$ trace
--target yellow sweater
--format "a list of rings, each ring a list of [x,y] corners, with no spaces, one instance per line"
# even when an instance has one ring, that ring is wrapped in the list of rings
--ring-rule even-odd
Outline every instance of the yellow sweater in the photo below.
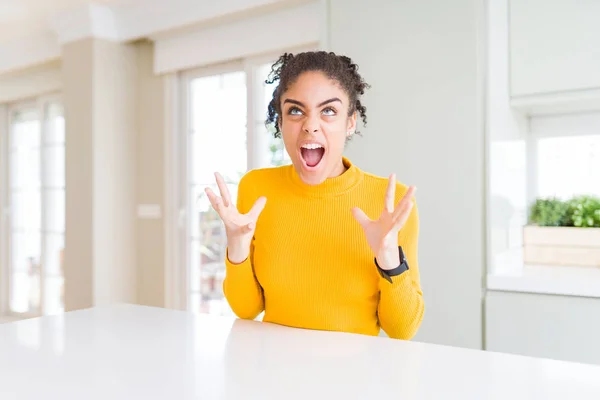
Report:
[[[381,277],[374,262],[374,255],[367,242],[363,230],[351,213],[352,207],[358,206],[372,219],[378,218],[382,210],[388,180],[363,172],[344,157],[344,162],[349,169],[339,177],[328,179],[320,185],[312,186],[303,183],[291,165],[250,171],[241,180],[238,187],[237,204],[240,212],[247,213],[259,196],[266,196],[267,203],[258,220],[249,258],[240,264],[231,264],[226,256],[226,275],[223,286],[225,295],[232,309],[239,318],[254,319],[264,310],[263,321],[300,328],[349,332],[376,336],[382,328],[391,338],[412,339],[423,319],[424,305],[420,281],[417,253],[419,224],[416,206],[397,237],[407,259],[409,270],[392,278],[392,283]],[[405,185],[397,184],[396,204],[407,190]]]

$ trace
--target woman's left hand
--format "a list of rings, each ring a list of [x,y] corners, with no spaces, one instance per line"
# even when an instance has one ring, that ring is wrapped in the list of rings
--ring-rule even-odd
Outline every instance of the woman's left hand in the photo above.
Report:
[[[375,220],[371,220],[360,208],[356,207],[352,209],[353,216],[360,224],[365,232],[366,238],[377,260],[379,267],[384,270],[390,270],[400,266],[400,260],[398,248],[398,233],[405,223],[409,216],[413,206],[412,199],[416,188],[411,186],[398,204],[394,207],[396,184],[395,174],[391,174],[389,178],[388,186],[385,194],[384,207],[379,219]]]

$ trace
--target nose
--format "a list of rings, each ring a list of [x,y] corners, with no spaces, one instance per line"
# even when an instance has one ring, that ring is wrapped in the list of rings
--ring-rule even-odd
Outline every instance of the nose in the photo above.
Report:
[[[319,125],[317,120],[314,118],[307,118],[303,126],[303,130],[307,133],[309,134],[313,134],[317,133],[319,129]]]

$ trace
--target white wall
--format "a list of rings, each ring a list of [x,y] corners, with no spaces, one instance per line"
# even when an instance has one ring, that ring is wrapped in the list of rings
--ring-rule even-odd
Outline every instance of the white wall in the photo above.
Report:
[[[138,304],[154,306],[165,306],[165,241],[164,228],[166,212],[164,202],[165,185],[164,172],[165,136],[164,131],[166,114],[165,105],[165,95],[163,77],[153,74],[153,59],[154,47],[151,43],[145,42],[137,44],[138,52],[138,77],[137,116],[139,127],[137,134],[137,204],[158,206],[162,215],[152,218],[138,218],[137,229],[138,294],[137,299]]]
[[[600,2],[585,0],[514,0],[510,2],[511,78],[511,91],[513,96],[565,91],[600,88]]]
[[[488,292],[486,300],[486,350],[571,361],[600,364],[600,347],[597,343],[600,336],[600,299],[590,298],[501,292]]]
[[[135,45],[124,45],[99,39],[91,39],[72,43],[63,48],[63,74],[66,129],[66,200],[65,309],[68,311],[115,302],[135,302],[137,294],[136,223],[135,215],[137,158],[137,54]]]
[[[360,0],[330,0],[329,5],[329,29],[327,41],[331,50],[349,55],[359,64],[361,72],[372,87],[365,99],[369,120],[363,138],[355,138],[347,150],[348,157],[365,170],[384,176],[396,171],[399,181],[418,186],[417,198],[421,222],[419,261],[426,306],[424,322],[415,340],[477,348],[481,348],[482,308],[482,274],[484,262],[484,224],[483,205],[484,183],[484,134],[482,114],[483,94],[481,41],[484,18],[482,0],[372,1],[368,6]]]
[[[117,301],[132,303],[136,301],[137,291],[137,250],[135,206],[136,206],[137,144],[138,121],[137,116],[138,100],[137,51],[135,45],[121,44],[103,40],[95,40],[93,74],[94,84],[92,93],[93,101],[93,137],[94,221],[93,230],[94,240],[95,304],[100,305]]]

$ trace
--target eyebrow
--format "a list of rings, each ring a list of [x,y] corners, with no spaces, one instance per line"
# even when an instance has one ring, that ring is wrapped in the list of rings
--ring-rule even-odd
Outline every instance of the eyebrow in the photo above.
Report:
[[[317,107],[320,107],[333,102],[342,102],[339,98],[335,97],[337,98],[332,98],[324,101],[318,104]],[[284,104],[287,103],[295,104],[302,107],[306,107],[305,106],[302,102],[296,100],[290,99],[285,99]]]

